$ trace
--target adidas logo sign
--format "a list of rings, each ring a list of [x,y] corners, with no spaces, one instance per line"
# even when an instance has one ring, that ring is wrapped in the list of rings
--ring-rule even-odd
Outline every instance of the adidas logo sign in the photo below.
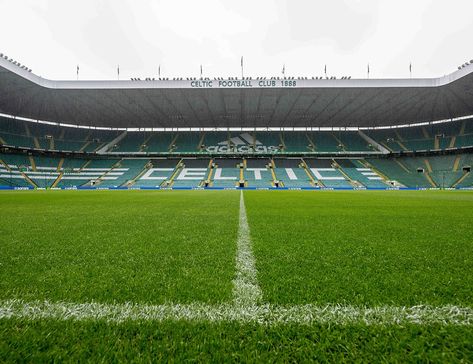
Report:
[[[265,146],[259,141],[253,139],[253,136],[248,133],[243,133],[238,136],[220,142],[215,146],[209,146],[205,149],[211,153],[239,152],[242,153],[273,153],[278,151],[278,146]]]

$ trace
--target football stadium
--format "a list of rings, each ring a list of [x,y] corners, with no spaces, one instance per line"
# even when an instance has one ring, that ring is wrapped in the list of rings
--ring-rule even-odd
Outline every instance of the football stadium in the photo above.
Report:
[[[236,77],[203,77],[183,77],[159,77],[106,80],[80,80],[64,80],[54,80],[41,76],[3,52],[0,62],[0,362],[181,362],[469,362],[473,360],[473,59],[441,77],[373,78],[285,75],[253,77],[243,75]]]

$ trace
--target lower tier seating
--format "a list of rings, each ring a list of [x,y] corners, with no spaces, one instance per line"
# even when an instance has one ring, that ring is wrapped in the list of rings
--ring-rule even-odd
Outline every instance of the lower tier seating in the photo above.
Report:
[[[309,158],[241,159],[228,159],[218,158],[211,161],[207,158],[197,159],[183,159],[111,158],[96,159],[49,157],[33,155],[2,153],[0,157],[0,187],[72,188],[81,187],[109,188],[114,187],[216,187],[230,188],[237,187],[242,183],[247,187],[265,188],[274,187],[288,187],[292,188],[317,186],[335,188],[383,188],[391,186],[401,186],[417,188],[428,188],[473,187],[473,177],[471,170],[473,163],[473,154],[463,154],[440,156],[354,159]]]

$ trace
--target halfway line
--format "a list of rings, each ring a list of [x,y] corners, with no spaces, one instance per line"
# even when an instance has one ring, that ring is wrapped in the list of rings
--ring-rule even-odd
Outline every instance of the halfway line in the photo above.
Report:
[[[241,191],[240,196],[239,226],[238,233],[236,259],[236,276],[233,282],[234,287],[233,290],[234,304],[237,306],[254,306],[261,302],[262,296],[262,292],[257,280],[257,271],[255,265],[255,259],[252,252],[250,234],[247,218],[243,191]]]

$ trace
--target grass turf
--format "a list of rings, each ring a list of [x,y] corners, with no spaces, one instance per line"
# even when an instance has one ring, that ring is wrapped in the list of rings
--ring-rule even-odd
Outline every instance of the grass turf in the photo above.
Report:
[[[27,300],[123,302],[127,301],[152,303],[205,301],[209,303],[230,301],[235,268],[235,243],[237,234],[239,193],[234,191],[124,191],[0,192],[0,299],[19,298]],[[351,192],[246,191],[245,199],[259,279],[265,301],[281,304],[304,303],[391,304],[395,305],[427,303],[472,305],[472,234],[469,230],[472,220],[473,194],[458,192]],[[190,322],[128,322],[113,324],[100,321],[72,321],[5,319],[0,321],[0,361],[185,361],[350,361],[433,362],[470,361],[473,357],[473,331],[471,327],[436,326],[290,325],[270,327],[254,324]]]
[[[84,191],[51,191],[39,192],[0,193],[0,245],[2,249],[0,256],[0,299],[19,298],[27,300],[42,300],[78,302],[97,301],[101,302],[184,303],[199,301],[211,303],[231,300],[238,221],[239,193],[234,191],[210,192],[182,192],[164,193],[133,191],[96,191],[92,193]]]
[[[0,362],[50,362],[54,361],[125,362],[258,362],[397,362],[401,363],[438,362],[469,362],[473,357],[473,330],[469,327],[418,326],[414,325],[377,327],[359,325],[348,327],[340,327],[329,325],[268,327],[254,324],[242,325],[234,323],[218,324],[177,322],[107,324],[103,322],[62,322],[45,320],[32,322],[18,320],[0,321]]]
[[[346,191],[312,193],[308,191],[291,191],[275,194],[270,191],[248,191],[245,196],[248,216],[261,287],[266,301],[282,304],[309,303],[327,304],[382,305],[411,306],[421,304],[441,305],[452,304],[469,306],[473,305],[473,231],[470,226],[473,219],[473,194],[468,192],[443,191]]]

